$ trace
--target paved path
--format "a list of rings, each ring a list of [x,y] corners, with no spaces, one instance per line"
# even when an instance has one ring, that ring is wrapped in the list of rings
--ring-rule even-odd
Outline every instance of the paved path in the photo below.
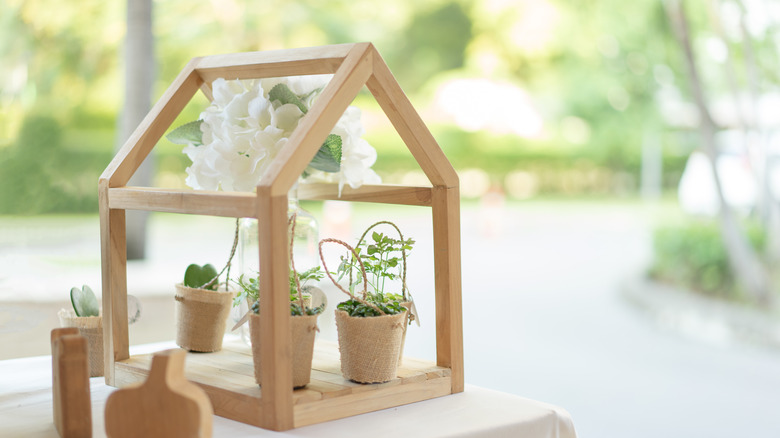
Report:
[[[651,256],[650,230],[655,214],[637,204],[532,202],[505,207],[500,204],[464,207],[462,222],[465,343],[467,382],[561,405],[571,413],[581,437],[780,437],[780,351],[741,344],[704,342],[663,327],[620,297],[621,284],[641,272]],[[0,343],[4,347],[0,357],[48,353],[48,331],[56,322],[53,315],[66,303],[70,287],[86,283],[100,289],[98,226],[96,217],[14,220],[0,218]],[[233,224],[229,219],[157,215],[151,225],[148,261],[129,263],[128,272],[129,291],[140,297],[145,310],[140,322],[130,328],[131,344],[173,338],[172,286],[189,262],[222,261],[228,253]],[[419,242],[410,259],[410,284],[421,311],[423,327],[410,330],[406,354],[431,359],[434,349],[430,214],[417,208],[387,209],[355,209],[349,221],[322,223],[322,235],[355,240],[361,228],[378,219],[392,219]],[[320,336],[332,339],[335,335],[331,315],[326,311]],[[332,303],[342,300],[337,290],[324,286]],[[339,217],[338,207],[330,216]]]

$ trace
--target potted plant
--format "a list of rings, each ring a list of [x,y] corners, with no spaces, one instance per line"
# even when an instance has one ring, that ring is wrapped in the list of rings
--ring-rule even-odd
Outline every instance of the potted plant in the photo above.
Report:
[[[103,341],[103,332],[102,317],[100,313],[100,308],[96,296],[89,286],[84,285],[80,288],[74,286],[69,293],[73,310],[61,309],[58,314],[61,327],[75,327],[79,329],[79,333],[87,339],[89,372],[90,377],[104,376]]]
[[[190,264],[186,269],[183,283],[176,284],[176,307],[177,329],[176,344],[187,350],[199,352],[213,352],[221,350],[227,319],[230,311],[233,293],[226,288],[219,290],[219,274],[211,264],[202,265]]]
[[[368,281],[375,299],[384,302],[394,301],[399,303],[408,310],[407,315],[407,323],[404,327],[399,358],[399,366],[402,362],[405,339],[408,326],[414,321],[419,325],[414,302],[406,282],[407,268],[407,256],[415,242],[412,238],[405,239],[399,227],[391,221],[380,221],[371,225],[364,231],[355,247],[357,254],[361,259],[368,275]],[[341,276],[348,272],[350,287],[354,288],[352,281],[352,271],[358,267],[353,259],[343,259],[338,271]],[[389,236],[375,231],[371,235],[371,240],[367,239],[369,232],[380,225],[387,225],[393,228],[398,234],[398,240]],[[400,278],[400,293],[388,292],[391,282]]]
[[[322,239],[319,244],[320,254],[326,274],[341,291],[348,295],[350,299],[338,304],[335,312],[342,373],[344,378],[361,383],[378,383],[388,381],[396,377],[404,328],[407,317],[407,311],[398,300],[390,297],[381,289],[373,293],[368,291],[368,279],[366,273],[366,267],[355,249],[344,242],[336,239]],[[362,282],[362,291],[355,295],[354,288],[360,281],[349,285],[349,290],[342,287],[327,268],[322,252],[323,245],[329,242],[337,243],[345,247],[352,253],[349,257],[356,262],[360,269]],[[341,267],[345,265],[343,257]]]
[[[311,280],[321,280],[323,276],[322,270],[317,266],[302,272],[296,271],[293,256],[293,248],[296,219],[294,214],[287,223],[290,228],[290,264],[289,287],[291,320],[290,324],[292,345],[293,387],[298,388],[307,385],[310,381],[315,335],[317,329],[317,319],[325,307],[325,303],[315,307],[311,306],[312,296],[303,292],[303,284]],[[262,373],[260,341],[261,337],[261,329],[259,309],[259,282],[257,278],[249,278],[246,282],[242,274],[237,282],[240,288],[236,303],[244,299],[248,303],[252,303],[249,314],[250,333],[256,382],[260,385]]]
[[[316,307],[311,306],[311,296],[302,292],[302,284],[310,280],[318,280],[324,277],[319,267],[299,273],[291,269],[290,313],[292,317],[290,322],[292,346],[293,388],[303,387],[309,383],[310,378],[315,336],[317,329],[317,319],[325,307],[324,303]],[[256,382],[260,385],[262,373],[260,347],[261,329],[258,299],[259,295],[257,278],[244,279],[243,274],[238,281],[240,292],[248,302],[254,303],[251,307],[249,316],[250,336],[253,353],[253,358]]]

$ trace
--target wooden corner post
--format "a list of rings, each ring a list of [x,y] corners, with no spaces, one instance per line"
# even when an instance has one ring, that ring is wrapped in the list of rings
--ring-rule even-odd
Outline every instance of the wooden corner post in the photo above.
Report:
[[[262,428],[279,431],[291,429],[293,425],[292,351],[291,347],[289,289],[289,255],[287,228],[287,195],[271,197],[269,187],[258,187],[257,214],[258,222],[259,256],[259,281],[260,335],[260,358],[263,371],[261,385]]]
[[[463,323],[462,316],[460,241],[460,219],[459,188],[455,187],[433,187],[432,210],[436,301],[436,329],[437,365],[452,368],[452,393],[464,391]]]
[[[127,303],[127,290],[126,267],[127,263],[126,248],[126,233],[125,210],[121,209],[110,209],[108,197],[109,185],[108,179],[100,179],[99,186],[99,207],[101,243],[102,298],[103,347],[104,361],[104,373],[106,385],[115,385],[115,361],[122,360],[129,357],[129,345]]]

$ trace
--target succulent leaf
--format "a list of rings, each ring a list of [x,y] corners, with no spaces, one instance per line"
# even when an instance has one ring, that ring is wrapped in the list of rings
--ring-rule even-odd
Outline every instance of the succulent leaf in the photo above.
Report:
[[[83,288],[73,287],[70,292],[71,301],[76,315],[80,317],[97,316],[99,315],[99,307],[97,299],[93,291],[86,284],[81,287]]]
[[[202,266],[195,264],[190,264],[185,271],[184,286],[192,288],[201,288],[209,290],[217,290],[218,280],[208,283],[218,275],[216,268],[212,264],[207,264]]]

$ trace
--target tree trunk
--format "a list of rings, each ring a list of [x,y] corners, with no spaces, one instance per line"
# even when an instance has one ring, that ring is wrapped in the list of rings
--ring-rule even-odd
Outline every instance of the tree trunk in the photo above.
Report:
[[[772,297],[770,280],[767,270],[739,226],[733,211],[725,199],[721,180],[717,171],[718,149],[715,140],[716,126],[710,114],[697,68],[690,38],[684,6],[680,0],[670,0],[664,3],[676,36],[682,49],[688,70],[689,84],[693,93],[695,102],[700,114],[700,131],[705,152],[709,159],[720,205],[719,214],[721,233],[731,266],[737,280],[754,300],[765,305],[769,305]]]
[[[742,1],[736,1],[740,8],[740,28],[743,44],[748,87],[754,127],[758,133],[758,153],[754,155],[753,160],[759,183],[758,187],[760,212],[767,236],[767,247],[766,254],[771,266],[775,266],[780,260],[780,207],[775,196],[772,191],[770,176],[775,164],[769,152],[769,147],[771,143],[771,132],[762,122],[758,105],[759,93],[759,79],[758,68],[752,38],[747,28],[745,7]]]
[[[124,105],[121,116],[118,148],[126,141],[147,114],[151,106],[151,97],[155,66],[152,27],[152,0],[127,0],[127,28],[124,57],[125,67],[125,86]],[[141,211],[127,211],[126,217],[127,225],[127,259],[144,259],[146,250],[146,230],[149,212]],[[129,182],[130,185],[151,186],[154,171],[153,154],[150,154]]]

